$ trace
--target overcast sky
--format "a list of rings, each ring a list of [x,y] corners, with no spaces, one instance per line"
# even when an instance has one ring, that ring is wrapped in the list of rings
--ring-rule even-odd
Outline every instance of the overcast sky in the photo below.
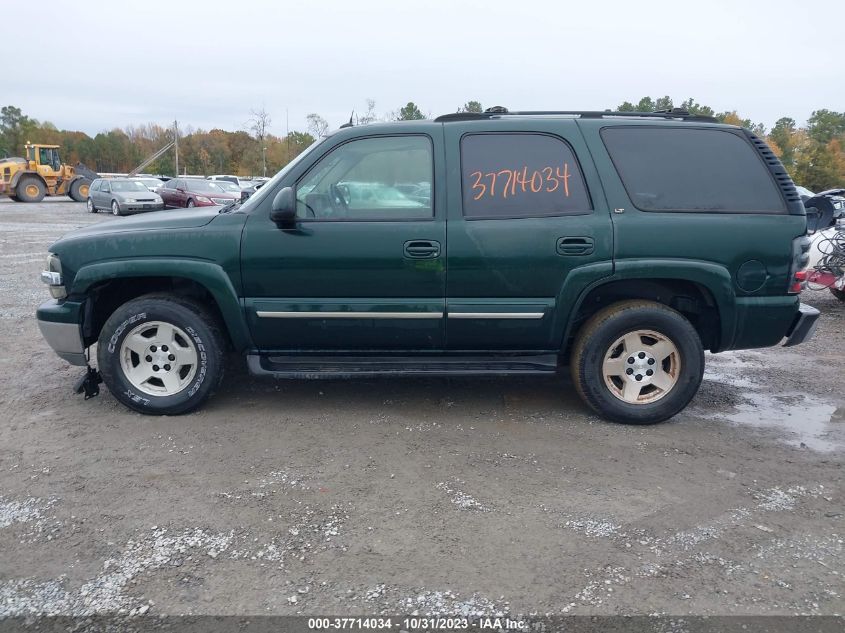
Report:
[[[133,3],[47,0],[36,5],[30,2],[3,2],[2,48],[7,62],[0,88],[0,105],[14,104],[34,118],[88,133],[151,122],[166,124],[174,119],[196,128],[245,129],[251,110],[264,107],[272,117],[270,133],[284,135],[288,116],[290,130],[304,130],[306,114],[317,111],[335,128],[372,98],[379,113],[397,109],[412,99],[426,115],[451,112],[470,99],[514,109],[604,109],[645,96],[671,95],[677,103],[689,96],[718,110],[732,110],[770,127],[780,116],[791,116],[802,124],[814,109],[845,110],[845,0],[699,0],[687,2],[605,1],[581,2],[423,0],[269,1],[137,0]]]

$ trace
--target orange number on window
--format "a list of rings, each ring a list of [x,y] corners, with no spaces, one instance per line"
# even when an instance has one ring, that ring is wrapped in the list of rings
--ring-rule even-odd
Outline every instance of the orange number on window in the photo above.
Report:
[[[490,191],[489,193],[491,197],[495,197],[496,172],[489,172],[483,175],[486,177],[491,177]]]
[[[476,178],[475,182],[472,186],[473,190],[480,188],[480,192],[474,196],[473,200],[478,200],[485,195],[486,191],[486,186],[481,181],[482,175],[482,171],[476,171],[469,175]]]
[[[505,199],[509,196],[509,189],[512,189],[513,172],[508,169],[503,169],[498,172],[497,175],[502,177],[503,173],[507,178],[506,182],[502,188],[502,194]]]
[[[564,163],[562,174],[560,168],[556,168],[556,177],[563,182],[564,190],[565,197],[569,197],[569,192],[568,181],[570,176],[568,168],[568,163]]]
[[[522,193],[526,192],[526,188],[528,184],[527,166],[524,166],[521,174],[515,171],[515,177],[516,181],[521,187]]]
[[[546,186],[546,192],[552,193],[558,188],[559,184],[558,180],[552,177],[553,171],[551,167],[544,167],[542,170],[545,176]]]
[[[543,183],[543,179],[542,174],[538,171],[534,171],[531,178],[530,185],[532,193],[537,193],[541,191]]]

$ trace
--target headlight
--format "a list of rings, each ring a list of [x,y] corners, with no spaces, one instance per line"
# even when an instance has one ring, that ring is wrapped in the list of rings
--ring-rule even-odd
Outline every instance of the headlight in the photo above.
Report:
[[[47,260],[47,270],[41,273],[41,281],[48,285],[51,295],[56,299],[66,298],[67,294],[63,281],[61,263],[59,257],[55,254],[49,252]]]
[[[136,203],[137,201],[136,199],[128,198],[124,198],[123,202],[124,201],[126,203]]]
[[[197,196],[196,199],[201,202],[206,203],[211,203],[211,201],[208,197],[202,196]]]

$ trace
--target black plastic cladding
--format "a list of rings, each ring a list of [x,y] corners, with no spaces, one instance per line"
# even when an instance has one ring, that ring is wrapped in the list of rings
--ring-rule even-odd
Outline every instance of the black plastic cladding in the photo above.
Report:
[[[787,209],[790,214],[794,214],[803,215],[805,212],[803,204],[793,181],[786,171],[783,165],[776,155],[771,150],[767,143],[749,131],[744,129],[745,134],[753,144],[771,172],[787,203]]]

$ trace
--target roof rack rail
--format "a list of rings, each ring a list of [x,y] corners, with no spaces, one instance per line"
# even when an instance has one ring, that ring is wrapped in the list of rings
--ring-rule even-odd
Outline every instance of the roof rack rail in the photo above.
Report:
[[[678,108],[646,112],[640,111],[567,111],[509,111],[501,106],[497,106],[480,113],[460,112],[447,114],[439,116],[434,120],[438,122],[445,122],[488,119],[501,116],[530,116],[561,115],[576,116],[580,118],[615,118],[619,117],[642,118],[654,118],[680,120],[694,122],[719,123],[717,119],[711,116],[692,114],[686,110]]]

